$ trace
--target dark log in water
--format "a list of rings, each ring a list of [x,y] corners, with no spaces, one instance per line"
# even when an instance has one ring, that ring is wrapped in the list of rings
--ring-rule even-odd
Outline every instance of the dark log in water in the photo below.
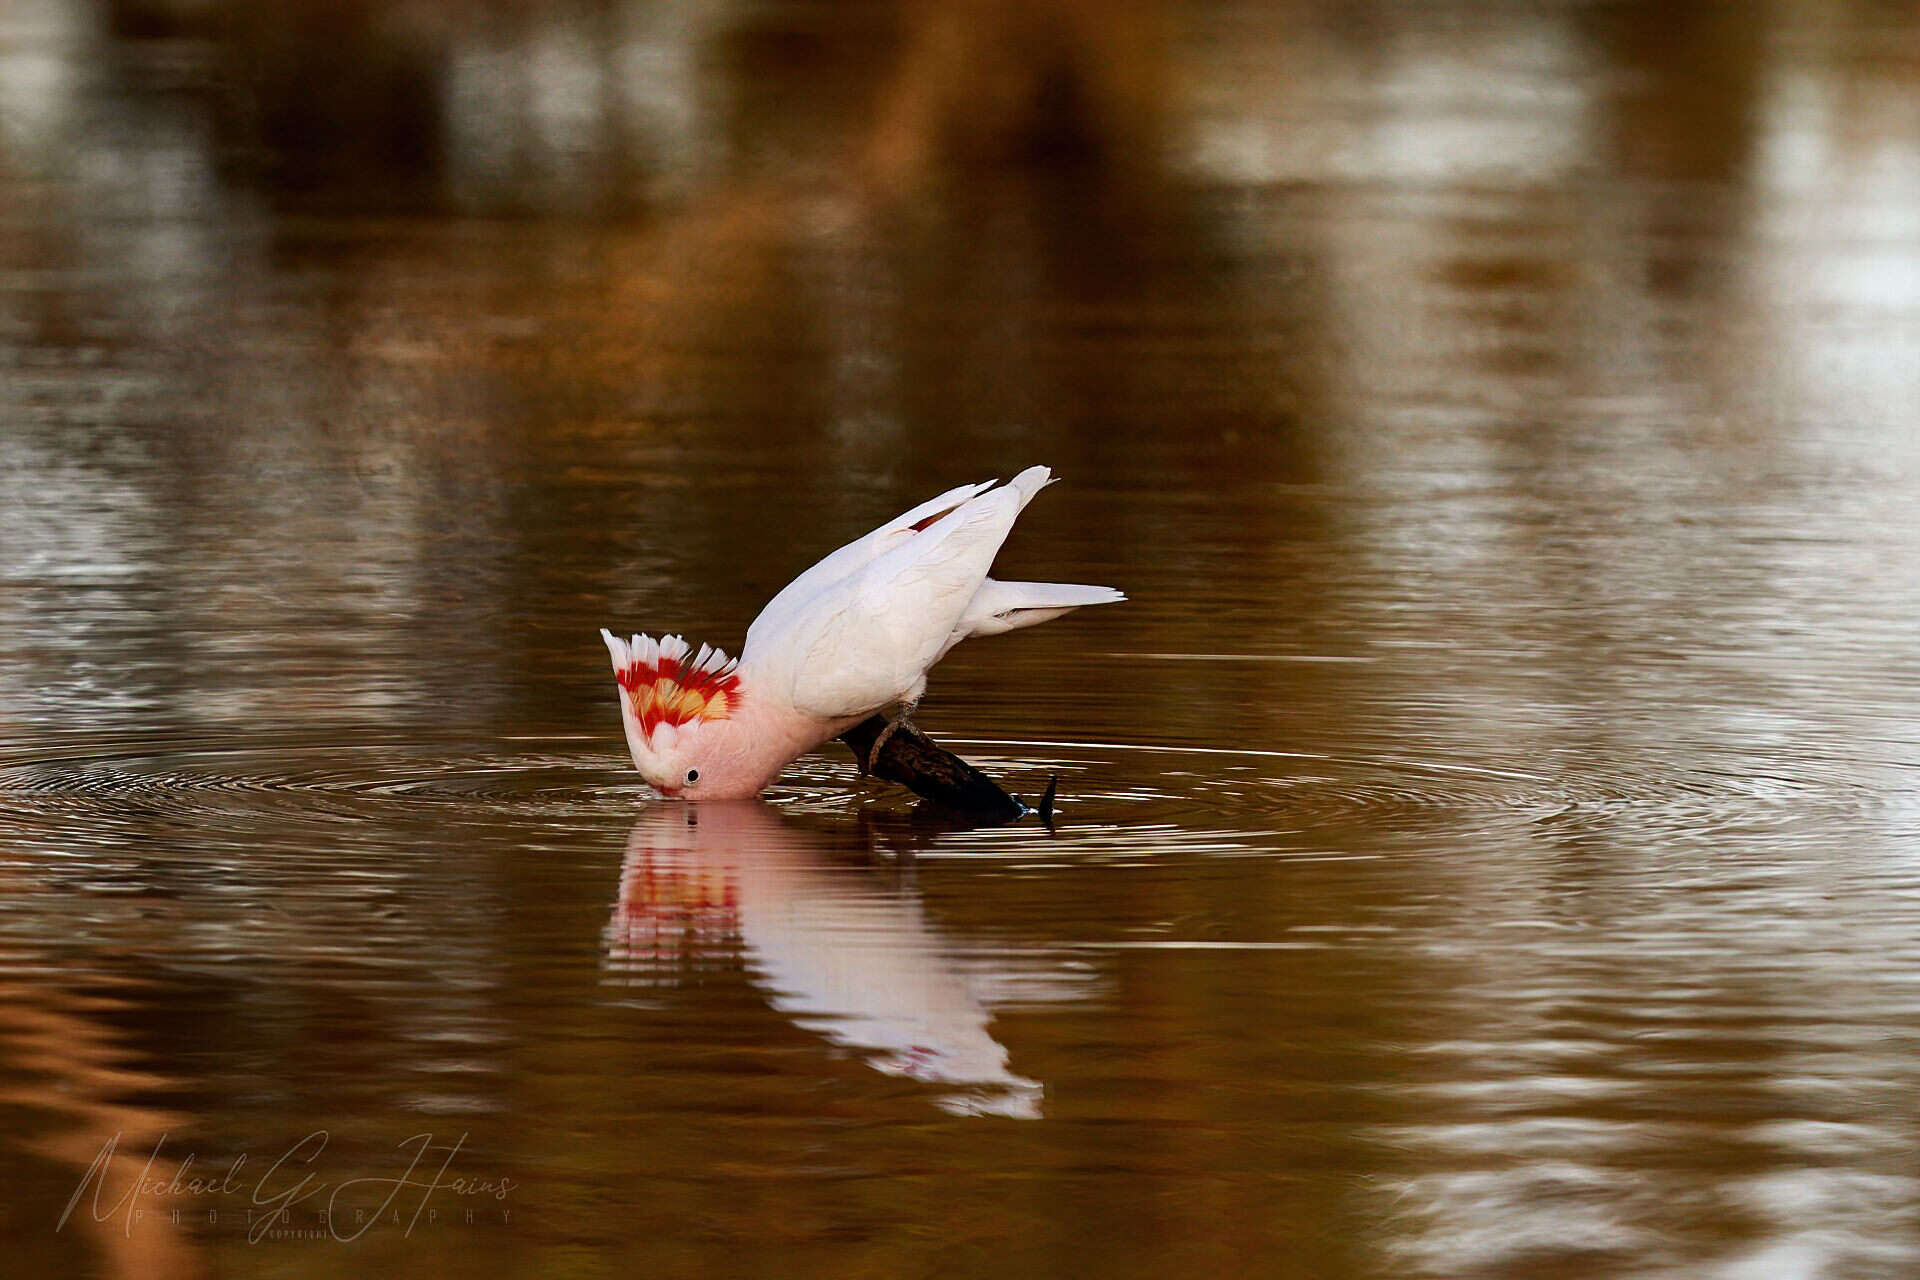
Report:
[[[885,741],[870,771],[874,776],[902,784],[923,798],[978,822],[1007,823],[1023,817],[1029,810],[979,770],[939,746],[916,728],[903,726]],[[866,771],[869,754],[887,722],[877,714],[839,736]]]

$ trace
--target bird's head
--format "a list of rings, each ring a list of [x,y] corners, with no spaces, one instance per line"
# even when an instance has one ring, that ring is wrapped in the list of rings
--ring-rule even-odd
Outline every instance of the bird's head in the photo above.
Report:
[[[736,661],[723,652],[704,645],[694,654],[682,637],[635,635],[625,641],[603,629],[601,633],[607,646],[619,688],[623,723],[634,764],[649,784],[669,797],[724,799],[754,794],[764,780],[744,767],[732,722],[743,701]]]

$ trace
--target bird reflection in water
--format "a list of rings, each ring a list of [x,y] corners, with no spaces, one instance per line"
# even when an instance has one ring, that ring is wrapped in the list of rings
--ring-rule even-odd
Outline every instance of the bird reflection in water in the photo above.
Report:
[[[689,986],[745,957],[750,976],[774,1007],[801,1027],[862,1055],[879,1072],[959,1088],[937,1100],[949,1113],[1038,1118],[1045,1087],[1010,1070],[1008,1050],[987,1030],[991,1017],[974,978],[955,960],[953,944],[927,921],[918,892],[909,884],[844,860],[829,842],[760,801],[654,806],[631,831],[617,900],[605,935],[608,964],[621,980],[640,985]]]

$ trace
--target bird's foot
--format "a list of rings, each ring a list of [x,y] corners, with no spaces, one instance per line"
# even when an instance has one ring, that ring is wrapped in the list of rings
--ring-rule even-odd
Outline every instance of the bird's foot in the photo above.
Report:
[[[896,719],[889,719],[869,748],[865,760],[865,772],[870,774],[874,773],[882,752],[889,739],[903,727],[911,731],[915,730],[907,715],[903,714]]]

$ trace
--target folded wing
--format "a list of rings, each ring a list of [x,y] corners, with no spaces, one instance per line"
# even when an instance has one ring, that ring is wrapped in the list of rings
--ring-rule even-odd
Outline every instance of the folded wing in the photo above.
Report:
[[[795,708],[808,715],[834,720],[865,715],[920,692],[927,669],[943,654],[1019,513],[1051,477],[1044,466],[1025,470],[1005,487],[976,493],[949,512],[941,513],[851,574],[820,589],[781,619],[782,631],[749,635],[746,662],[772,687],[784,689]]]
[[[907,542],[937,520],[993,486],[993,481],[959,486],[921,504],[829,554],[789,583],[764,607],[748,629],[742,652],[743,657],[777,643],[816,596],[858,573],[879,556]]]

